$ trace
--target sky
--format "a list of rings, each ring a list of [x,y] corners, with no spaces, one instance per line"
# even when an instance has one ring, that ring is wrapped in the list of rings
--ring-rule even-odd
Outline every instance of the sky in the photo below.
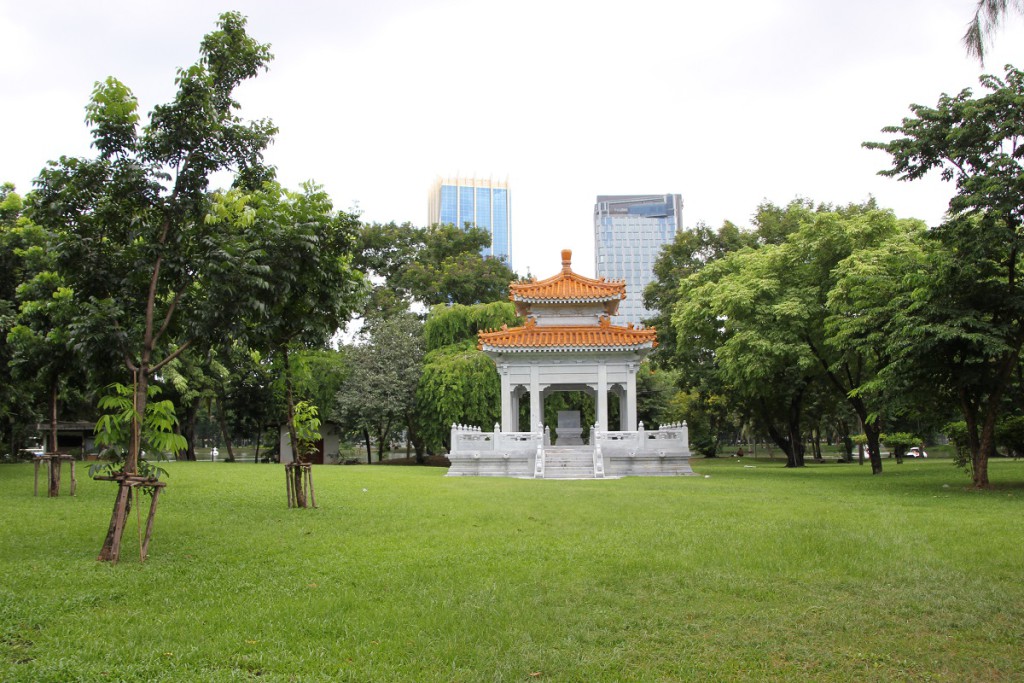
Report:
[[[206,0],[91,0],[0,0],[0,60],[4,72],[0,113],[0,182],[13,182],[23,194],[48,159],[94,154],[83,112],[95,82],[114,75],[136,93],[142,113],[173,98],[175,70],[196,62],[199,43],[222,11],[238,10],[248,17],[248,32],[276,55],[269,70],[237,91],[245,119],[270,118],[281,129],[266,156],[287,188],[311,180],[324,186],[338,209],[358,208],[364,221],[427,223],[427,191],[438,176],[473,175],[509,181],[512,218],[512,266],[543,278],[560,270],[560,249],[572,248],[574,271],[594,275],[593,205],[598,194],[682,194],[684,227],[730,221],[746,227],[763,200],[784,205],[796,197],[841,204],[874,198],[901,217],[918,217],[933,225],[939,222],[954,188],[936,176],[909,184],[877,175],[890,161],[885,152],[862,149],[861,142],[889,139],[880,130],[909,116],[909,104],[936,105],[940,94],[975,89],[982,73],[1002,74],[1006,62],[1024,66],[1024,19],[1014,14],[996,35],[984,68],[966,55],[960,41],[977,0],[735,0],[731,2],[564,0],[236,0],[219,8]]]

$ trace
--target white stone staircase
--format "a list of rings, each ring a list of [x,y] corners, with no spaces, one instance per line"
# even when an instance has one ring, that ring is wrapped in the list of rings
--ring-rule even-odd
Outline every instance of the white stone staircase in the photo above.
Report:
[[[595,473],[592,448],[587,446],[569,446],[565,447],[549,446],[544,448],[544,468],[543,479],[595,479]]]

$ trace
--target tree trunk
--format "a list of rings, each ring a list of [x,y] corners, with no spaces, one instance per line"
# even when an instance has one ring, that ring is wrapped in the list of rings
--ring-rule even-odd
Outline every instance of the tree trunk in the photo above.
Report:
[[[228,461],[235,461],[233,445],[230,433],[227,427],[226,419],[222,401],[218,397],[217,404],[217,415],[218,423],[223,440],[224,439],[226,448],[228,453]]]
[[[282,351],[285,369],[286,389],[287,421],[294,463],[300,463],[299,443],[295,426],[294,415],[294,394],[290,362],[287,346],[283,345]],[[294,473],[291,481],[296,507],[305,509],[308,505],[302,483],[302,473],[301,468],[296,467],[292,468]]]
[[[255,446],[254,463],[259,464],[260,448],[262,438],[263,428],[263,423],[257,424]]]
[[[787,466],[796,466],[789,463],[795,463],[795,457],[793,451],[792,445],[788,439],[772,424],[768,424],[766,428],[770,439],[782,450],[787,460]]]
[[[378,461],[382,463],[384,454],[390,444],[391,421],[389,419],[378,431],[377,435],[378,441]]]
[[[58,401],[59,383],[55,379],[51,386],[50,405],[50,439],[48,453],[55,453],[59,452],[58,430]]]
[[[97,560],[116,563],[119,558],[121,540],[125,524],[130,508],[130,487],[125,486],[123,482],[119,482],[118,492],[116,497],[111,520],[105,540]]]
[[[362,431],[363,433],[367,455],[367,463],[372,465],[372,453],[370,437],[368,429],[364,427]]]
[[[55,379],[51,387],[51,406],[50,445],[49,453],[54,454],[58,454],[58,431],[57,426],[58,404],[58,383]],[[48,497],[55,497],[59,496],[62,463],[59,458],[49,460],[48,466]]]
[[[136,474],[138,470],[138,464],[141,448],[141,427],[140,420],[145,414],[148,398],[148,380],[147,367],[143,365],[140,370],[134,373],[134,393],[133,398],[134,414],[132,418],[131,431],[129,437],[129,448],[124,467],[124,474]]]
[[[183,433],[187,442],[187,448],[185,454],[185,460],[194,462],[196,460],[195,445],[195,427],[201,403],[201,399],[196,397],[189,405],[186,411],[186,417],[183,428]]]
[[[300,466],[295,466],[287,469],[291,474],[291,479],[290,483],[292,487],[293,497],[296,507],[303,508],[308,507],[308,503],[303,485],[303,468]]]
[[[800,429],[802,391],[791,400],[788,413],[788,439],[791,446],[792,455],[787,463],[787,467],[802,467],[805,465],[804,458],[805,448]]]

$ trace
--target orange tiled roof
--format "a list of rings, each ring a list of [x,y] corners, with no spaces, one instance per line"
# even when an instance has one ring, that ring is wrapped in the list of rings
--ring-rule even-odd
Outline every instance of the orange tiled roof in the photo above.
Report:
[[[573,349],[582,350],[628,350],[657,347],[656,330],[652,328],[640,329],[610,325],[605,317],[599,326],[538,326],[530,319],[526,326],[482,332],[478,333],[478,349],[516,351]]]
[[[562,272],[543,280],[523,283],[511,283],[509,288],[511,301],[533,303],[569,303],[615,301],[626,298],[625,281],[609,281],[584,277],[571,271],[571,250],[562,250]]]

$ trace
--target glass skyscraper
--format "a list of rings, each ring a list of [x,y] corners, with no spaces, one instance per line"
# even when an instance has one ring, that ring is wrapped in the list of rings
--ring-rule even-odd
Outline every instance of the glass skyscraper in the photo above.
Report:
[[[491,245],[482,250],[482,255],[503,258],[511,267],[511,227],[508,183],[491,179],[451,177],[437,179],[430,192],[428,203],[428,224],[450,223],[463,228],[467,224],[487,230],[491,235]]]
[[[663,245],[671,243],[682,226],[682,197],[678,194],[660,195],[618,195],[598,196],[594,209],[595,269],[597,275],[613,280],[625,280],[627,298],[620,303],[615,322],[640,322],[653,314],[642,305],[644,288],[654,279],[653,266]]]

